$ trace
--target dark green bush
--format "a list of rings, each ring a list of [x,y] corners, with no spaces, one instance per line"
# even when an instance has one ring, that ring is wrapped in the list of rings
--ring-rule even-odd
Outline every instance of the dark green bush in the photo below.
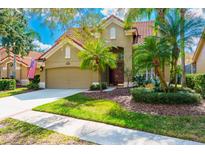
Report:
[[[134,77],[134,79],[133,80],[136,86],[139,87],[143,87],[145,85],[146,79],[144,75],[138,74]]]
[[[100,84],[98,83],[94,84],[93,83],[90,87],[90,90],[100,90]],[[102,87],[103,91],[105,89],[107,89],[107,84],[106,83],[102,83]]]
[[[16,89],[16,83],[15,79],[0,79],[0,90],[12,90]]]
[[[34,79],[33,78],[27,86],[29,89],[34,89],[35,90],[39,89],[40,77],[40,75],[36,75],[35,74]]]
[[[205,97],[205,74],[190,74],[186,76],[187,87],[194,89],[196,92],[201,94],[204,99]]]
[[[195,78],[196,74],[187,74],[186,77],[186,81],[187,87],[192,88],[190,89],[194,89],[195,83]]]
[[[175,93],[172,92],[168,93],[160,92],[156,92],[153,90],[148,89],[144,88],[135,88],[131,90],[132,95],[136,103],[137,102],[151,103],[156,104],[191,104],[200,103],[201,99],[201,95],[193,92],[183,91],[178,91]]]

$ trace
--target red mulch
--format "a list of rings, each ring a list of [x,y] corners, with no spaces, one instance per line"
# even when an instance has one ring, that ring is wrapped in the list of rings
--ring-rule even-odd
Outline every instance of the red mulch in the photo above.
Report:
[[[173,105],[157,104],[137,103],[133,100],[127,88],[123,88],[121,89],[116,89],[110,92],[105,92],[99,93],[101,92],[95,92],[83,93],[87,96],[98,99],[110,99],[117,102],[123,106],[124,107],[131,111],[143,113],[147,113],[157,115],[171,115],[175,116],[180,115],[205,115],[205,100],[202,101],[201,104],[195,105],[197,104],[189,105]]]

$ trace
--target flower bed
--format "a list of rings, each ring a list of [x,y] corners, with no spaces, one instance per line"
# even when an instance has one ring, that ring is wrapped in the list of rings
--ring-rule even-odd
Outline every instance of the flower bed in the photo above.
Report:
[[[140,102],[142,103],[137,103],[133,100],[132,96],[127,88],[119,88],[121,89],[116,89],[110,92],[104,92],[100,93],[98,92],[94,92],[84,93],[84,95],[97,99],[107,99],[112,100],[118,103],[127,109],[131,111],[142,113],[158,115],[170,115],[174,116],[185,115],[205,115],[205,103],[204,99],[201,103],[197,104],[160,104],[146,103]]]

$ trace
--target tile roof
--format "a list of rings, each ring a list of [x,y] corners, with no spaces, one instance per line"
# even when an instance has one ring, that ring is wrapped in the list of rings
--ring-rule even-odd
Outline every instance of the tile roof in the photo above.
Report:
[[[31,62],[32,57],[33,58],[37,60],[42,54],[42,53],[34,51],[29,51],[28,55],[24,56],[25,57],[16,56],[16,60],[19,62],[23,63],[24,65],[29,66]],[[11,51],[8,56],[8,53],[7,53],[5,48],[0,48],[0,62],[8,58],[12,60],[13,60],[13,54]]]
[[[143,43],[143,41],[145,37],[153,35],[153,33],[154,27],[153,29],[154,22],[152,21],[147,21],[143,22],[137,22],[133,23],[133,28],[136,28],[137,32],[138,35],[140,36],[138,41],[140,41],[137,43],[141,43],[139,44]]]

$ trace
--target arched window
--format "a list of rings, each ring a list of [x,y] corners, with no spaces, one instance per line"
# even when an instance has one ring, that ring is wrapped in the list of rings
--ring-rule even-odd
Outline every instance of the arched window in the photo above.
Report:
[[[68,58],[66,59],[70,58],[70,47],[68,45],[65,49],[65,58]]]
[[[115,27],[112,27],[110,30],[110,39],[116,39],[116,31]]]

